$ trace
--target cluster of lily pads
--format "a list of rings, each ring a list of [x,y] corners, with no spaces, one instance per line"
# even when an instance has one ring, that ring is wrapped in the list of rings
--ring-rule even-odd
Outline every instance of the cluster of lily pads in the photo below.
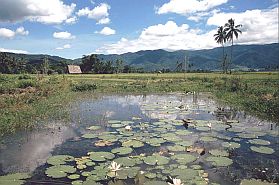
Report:
[[[92,126],[88,128],[89,132],[82,135],[83,138],[91,140],[97,148],[93,151],[86,154],[88,155],[77,158],[66,155],[60,155],[51,157],[47,161],[51,166],[46,169],[46,175],[52,178],[61,178],[66,177],[72,181],[72,184],[90,184],[113,180],[123,180],[132,179],[137,180],[141,177],[144,185],[153,184],[165,184],[168,176],[181,180],[181,184],[215,184],[209,180],[208,175],[198,163],[202,161],[209,163],[214,167],[226,167],[233,164],[233,160],[229,158],[229,151],[239,148],[241,146],[238,139],[234,140],[230,137],[221,134],[215,134],[219,131],[224,130],[225,126],[221,123],[217,121],[213,123],[210,129],[208,129],[208,121],[198,120],[192,122],[189,130],[183,129],[183,122],[180,120],[160,120],[152,123],[142,122],[139,119],[131,121],[126,121],[112,120],[108,121],[109,130],[101,133],[94,132],[102,127],[96,126]],[[221,147],[207,151],[205,156],[201,156],[200,146],[194,147],[196,141],[204,143],[216,142],[222,139],[226,141],[221,143]],[[256,145],[269,145],[268,141],[257,139],[253,139],[249,136],[249,143],[254,145],[250,147],[257,152]],[[140,148],[152,148],[150,152],[140,153]],[[198,130],[197,140],[185,139],[196,135],[194,130]],[[111,151],[101,151],[106,149],[111,147]],[[260,148],[267,146],[258,146]]]

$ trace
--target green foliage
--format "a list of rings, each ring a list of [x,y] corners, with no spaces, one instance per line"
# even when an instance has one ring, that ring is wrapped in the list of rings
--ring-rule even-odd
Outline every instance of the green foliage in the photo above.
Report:
[[[73,84],[72,87],[72,91],[78,92],[87,91],[93,91],[97,89],[97,85],[95,84],[83,83],[79,83],[81,84]]]
[[[23,74],[17,77],[19,78],[17,79],[21,80],[34,79],[31,75],[25,74]]]
[[[17,87],[20,88],[35,87],[37,86],[37,84],[35,80],[27,79],[29,80],[20,80],[18,83]]]

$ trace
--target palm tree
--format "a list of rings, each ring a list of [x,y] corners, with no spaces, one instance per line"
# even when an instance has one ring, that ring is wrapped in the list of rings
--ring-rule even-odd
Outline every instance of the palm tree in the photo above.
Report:
[[[219,26],[216,34],[214,34],[215,40],[217,43],[222,45],[223,51],[223,57],[222,64],[223,72],[226,72],[226,62],[225,57],[224,42],[225,44],[227,40],[226,35],[226,31],[225,31],[223,26],[220,26],[220,28]]]
[[[232,63],[233,53],[234,35],[237,40],[240,32],[241,35],[242,31],[237,28],[239,28],[243,25],[235,25],[235,21],[232,18],[227,21],[229,22],[225,24],[225,32],[227,32],[226,37],[226,39],[231,41],[232,45],[231,46],[231,58],[230,63]]]

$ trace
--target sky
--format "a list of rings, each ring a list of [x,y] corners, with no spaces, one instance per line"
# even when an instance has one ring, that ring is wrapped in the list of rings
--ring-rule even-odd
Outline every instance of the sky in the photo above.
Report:
[[[230,18],[234,19],[236,24],[241,24],[242,33],[236,41],[236,44],[259,44],[278,43],[278,0],[0,0],[0,51],[4,52],[8,52],[32,54],[50,54],[72,59],[93,53],[101,54],[119,54],[144,50],[164,49],[169,51],[182,50],[190,50],[209,49],[220,46],[215,41],[213,36],[217,31],[218,26],[224,25]]]

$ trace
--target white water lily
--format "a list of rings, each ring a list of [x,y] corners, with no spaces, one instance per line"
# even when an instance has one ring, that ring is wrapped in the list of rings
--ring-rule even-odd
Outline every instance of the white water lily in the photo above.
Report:
[[[115,172],[121,170],[121,168],[120,170],[121,164],[117,164],[114,160],[108,168],[113,172]]]
[[[174,178],[173,180],[172,178],[173,183],[170,183],[168,182],[169,185],[183,185],[183,184],[180,179],[178,179]]]
[[[126,127],[125,125],[125,130],[130,131],[132,130],[132,127],[128,125]]]
[[[208,123],[207,126],[211,129],[212,128],[212,124],[210,123]]]

